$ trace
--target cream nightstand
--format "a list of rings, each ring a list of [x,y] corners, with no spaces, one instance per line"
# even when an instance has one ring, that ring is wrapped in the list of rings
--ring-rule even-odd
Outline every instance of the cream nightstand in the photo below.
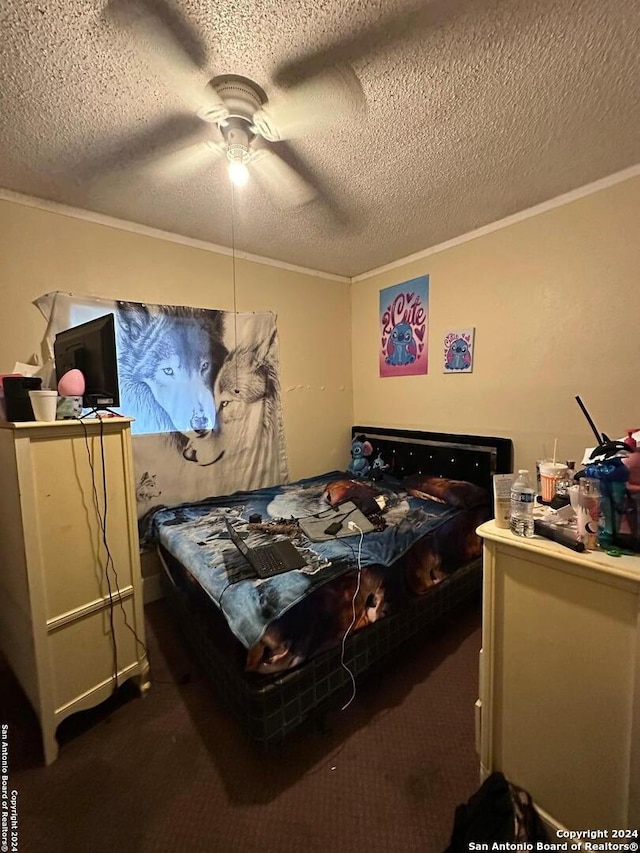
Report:
[[[94,420],[42,423],[0,423],[0,646],[40,719],[46,764],[56,760],[58,749],[55,733],[60,722],[71,714],[103,702],[114,690],[114,638],[118,684],[135,677],[142,691],[148,687],[137,528],[131,454],[130,419],[103,419],[102,442],[100,421]],[[106,578],[107,556],[96,506],[104,517],[103,482],[106,482],[107,506],[106,540],[118,576],[109,571],[110,593]],[[89,457],[95,472],[95,494]]]

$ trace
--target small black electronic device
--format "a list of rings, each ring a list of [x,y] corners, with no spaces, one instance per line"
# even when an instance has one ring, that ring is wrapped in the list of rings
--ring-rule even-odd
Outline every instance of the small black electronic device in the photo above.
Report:
[[[326,528],[323,532],[331,536],[335,535],[341,530],[343,525],[341,521],[336,521],[332,523]]]
[[[6,420],[10,422],[31,421],[35,419],[29,395],[29,390],[41,390],[42,378],[35,377],[13,376],[5,376],[2,384],[4,392],[6,415]]]
[[[65,373],[72,369],[77,369],[82,372],[85,382],[85,390],[83,396],[83,406],[97,411],[119,406],[119,389],[114,314],[111,313],[63,331],[56,335],[54,343],[54,353],[56,376],[58,382]]]
[[[552,524],[545,523],[543,520],[537,519],[534,522],[534,532],[538,535],[556,542],[579,553],[584,552],[586,549],[584,544],[580,541],[576,539],[575,532],[556,527]]]
[[[259,578],[264,579],[288,571],[305,567],[307,562],[295,546],[289,540],[280,540],[255,548],[251,548],[244,542],[227,517],[224,518],[230,539],[239,551],[250,564]]]

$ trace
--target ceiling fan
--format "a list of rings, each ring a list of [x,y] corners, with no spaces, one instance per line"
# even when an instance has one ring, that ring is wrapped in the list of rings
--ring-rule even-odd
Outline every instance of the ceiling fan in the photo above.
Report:
[[[240,75],[228,74],[215,76],[206,81],[204,51],[199,37],[165,0],[110,0],[106,9],[109,18],[137,38],[135,42],[154,71],[179,88],[198,117],[216,128],[208,140],[176,149],[176,140],[164,166],[176,170],[188,162],[227,161],[231,181],[237,185],[244,184],[252,173],[278,206],[287,208],[303,206],[322,195],[321,190],[289,162],[281,157],[273,144],[322,131],[337,122],[364,110],[365,100],[359,81],[349,64],[337,63],[315,70],[302,81],[270,99],[258,84]],[[162,158],[155,164],[162,168]]]

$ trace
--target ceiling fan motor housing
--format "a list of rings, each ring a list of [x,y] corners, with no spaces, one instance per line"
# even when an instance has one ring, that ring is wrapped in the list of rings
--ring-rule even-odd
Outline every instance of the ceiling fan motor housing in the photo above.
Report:
[[[221,75],[212,79],[209,83],[227,107],[229,116],[245,119],[250,124],[253,120],[253,115],[267,100],[266,94],[261,87],[247,78],[237,75]]]
[[[248,79],[238,75],[222,75],[212,79],[208,84],[213,88],[226,107],[226,114],[222,116],[214,110],[209,117],[205,115],[201,117],[217,123],[227,146],[227,157],[232,162],[247,164],[251,155],[250,146],[256,134],[252,131],[254,113],[267,101],[265,92],[256,84]]]

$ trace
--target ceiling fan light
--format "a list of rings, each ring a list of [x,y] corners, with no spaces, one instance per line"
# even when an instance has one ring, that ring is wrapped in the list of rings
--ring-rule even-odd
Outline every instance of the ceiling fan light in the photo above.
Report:
[[[248,170],[245,164],[238,160],[232,160],[229,164],[229,175],[231,180],[235,186],[242,186],[246,184],[249,176]]]

